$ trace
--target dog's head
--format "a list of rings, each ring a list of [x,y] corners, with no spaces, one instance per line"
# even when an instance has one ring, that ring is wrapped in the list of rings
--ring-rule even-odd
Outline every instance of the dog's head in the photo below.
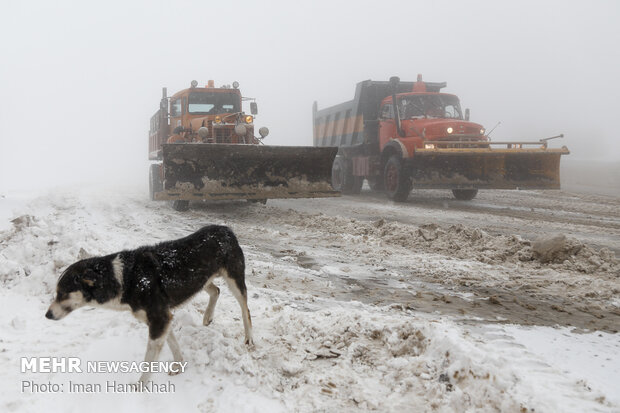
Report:
[[[88,304],[100,304],[111,299],[117,292],[116,286],[113,282],[109,266],[97,259],[86,259],[75,263],[68,267],[62,274],[57,282],[56,295],[45,316],[49,319],[56,320],[60,320],[74,310]]]

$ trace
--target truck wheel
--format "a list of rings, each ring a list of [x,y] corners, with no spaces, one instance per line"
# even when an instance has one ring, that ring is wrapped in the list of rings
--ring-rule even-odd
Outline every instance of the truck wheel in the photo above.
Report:
[[[381,176],[375,176],[371,177],[366,177],[366,179],[371,190],[376,192],[380,192],[384,190],[384,186],[383,177]]]
[[[476,197],[478,190],[476,189],[452,189],[453,194],[456,199],[469,201]]]
[[[173,209],[177,211],[182,212],[187,211],[189,208],[189,201],[187,200],[174,200],[172,204]]]
[[[403,169],[401,158],[397,156],[391,156],[387,161],[384,172],[384,181],[385,191],[389,198],[397,202],[403,202],[407,200],[412,187],[411,177],[408,176]]]
[[[161,165],[159,164],[151,164],[149,170],[149,195],[151,200],[155,200],[155,193],[163,191],[163,183],[161,177],[160,171]]]
[[[336,191],[340,191],[344,194],[359,194],[361,190],[364,178],[362,177],[353,176],[350,171],[349,162],[340,156],[335,158],[332,168],[332,186]]]

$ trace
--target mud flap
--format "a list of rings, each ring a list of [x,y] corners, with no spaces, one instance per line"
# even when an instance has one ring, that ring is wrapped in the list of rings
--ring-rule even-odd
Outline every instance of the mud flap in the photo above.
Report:
[[[164,144],[163,149],[164,190],[156,195],[156,199],[213,200],[329,197],[341,195],[331,187],[331,174],[332,164],[338,148],[296,147],[253,145],[203,144]]]
[[[568,150],[563,149],[423,149],[417,150],[409,165],[413,180],[413,186],[419,188],[445,188],[452,189],[465,188],[488,189],[560,189],[560,157],[564,154],[568,154]]]

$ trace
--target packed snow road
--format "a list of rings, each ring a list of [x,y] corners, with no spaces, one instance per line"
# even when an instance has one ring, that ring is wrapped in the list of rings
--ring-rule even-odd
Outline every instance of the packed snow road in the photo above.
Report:
[[[333,282],[349,282],[357,286],[348,298],[381,304],[399,303],[421,309],[445,313],[474,315],[488,321],[500,318],[502,322],[544,325],[563,325],[616,332],[620,329],[620,268],[616,257],[620,255],[620,198],[551,191],[482,191],[475,200],[467,202],[453,200],[449,191],[418,191],[404,204],[388,203],[382,195],[365,192],[361,197],[345,197],[340,200],[310,200],[297,205],[288,200],[271,202],[277,209],[264,212],[268,217],[279,216],[289,225],[319,232],[320,241],[332,251],[342,251],[341,262],[348,262],[352,256],[365,263],[362,270],[334,277]],[[559,254],[549,262],[536,258],[532,250],[532,242],[561,234],[568,238]],[[312,259],[311,252],[303,251],[305,266]],[[388,288],[388,280],[401,283],[397,288]],[[408,291],[417,295],[413,301]],[[317,240],[312,239],[311,246],[317,245]],[[360,273],[374,276],[361,277]],[[280,212],[284,208],[295,209]],[[296,240],[298,246],[304,240]]]
[[[620,382],[618,330],[620,323],[620,269],[617,257],[620,245],[620,199],[609,197],[586,196],[560,192],[483,192],[472,202],[453,201],[444,191],[414,192],[406,204],[394,204],[367,192],[358,198],[269,201],[267,206],[241,202],[197,203],[186,213],[175,212],[165,204],[148,202],[139,190],[114,195],[66,190],[16,203],[10,195],[3,199],[14,209],[0,234],[0,279],[5,310],[1,316],[0,361],[12,368],[0,378],[0,405],[3,411],[34,411],[58,402],[69,411],[82,411],[86,402],[95,410],[133,411],[138,406],[164,411],[171,407],[205,411],[411,410],[554,411],[616,411],[620,405],[616,390]],[[104,378],[81,375],[19,374],[19,358],[41,355],[76,356],[90,360],[139,360],[143,355],[147,330],[129,316],[101,310],[80,310],[56,324],[43,318],[61,270],[80,257],[98,255],[183,236],[210,222],[228,225],[237,233],[247,258],[247,276],[257,347],[249,352],[243,345],[241,320],[237,304],[224,287],[213,324],[204,328],[200,322],[208,297],[202,293],[175,314],[174,328],[191,369],[172,378],[157,375],[156,380],[177,383],[175,395],[61,394],[21,394],[19,386],[24,380],[85,383],[104,380],[132,381],[137,378],[119,374]],[[539,256],[533,242],[536,238],[555,234],[566,235],[551,256]]]
[[[457,224],[481,228],[490,233],[510,235],[517,234],[529,239],[535,239],[546,233],[564,233],[599,248],[606,247],[620,255],[620,192],[616,197],[560,191],[504,191],[494,190],[480,191],[473,201],[459,201],[454,199],[450,191],[438,190],[414,190],[405,203],[389,203],[383,194],[375,193],[366,190],[359,196],[345,196],[335,204],[326,205],[326,200],[315,199],[300,203],[285,201],[270,201],[271,205],[276,204],[306,212],[322,212],[328,215],[349,217],[364,220],[383,219],[418,225],[430,223]]]

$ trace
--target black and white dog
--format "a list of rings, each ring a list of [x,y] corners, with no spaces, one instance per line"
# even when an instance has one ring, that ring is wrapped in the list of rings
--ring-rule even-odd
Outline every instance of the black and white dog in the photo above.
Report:
[[[220,291],[212,282],[217,276],[222,276],[241,307],[246,344],[252,345],[251,319],[247,303],[244,255],[233,232],[226,226],[209,225],[184,238],[100,257],[89,258],[74,263],[63,272],[57,283],[56,297],[46,313],[47,319],[60,320],[76,308],[89,305],[119,310],[130,310],[137,319],[147,323],[149,330],[149,338],[144,361],[150,362],[157,360],[164,343],[167,339],[175,361],[182,361],[182,355],[177,341],[170,327],[172,318],[171,309],[183,303],[204,288],[210,297],[203,319],[204,326],[210,324]],[[150,373],[143,373],[140,380],[146,382]]]

